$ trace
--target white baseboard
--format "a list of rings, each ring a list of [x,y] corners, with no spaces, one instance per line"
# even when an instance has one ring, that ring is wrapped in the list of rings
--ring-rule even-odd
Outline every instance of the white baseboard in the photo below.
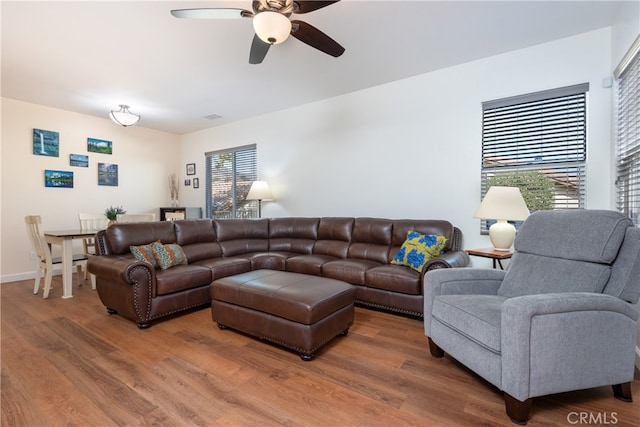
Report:
[[[28,280],[35,280],[35,272],[23,272],[25,273],[20,273],[5,275],[0,276],[0,283],[4,283],[17,281]],[[61,269],[54,268],[53,276],[61,275]]]

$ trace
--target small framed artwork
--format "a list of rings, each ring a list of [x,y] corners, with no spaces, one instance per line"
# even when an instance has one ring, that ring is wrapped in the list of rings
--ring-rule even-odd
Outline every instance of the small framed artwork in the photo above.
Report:
[[[39,155],[55,157],[59,157],[59,132],[37,129],[33,129],[33,155]]]
[[[196,167],[195,163],[189,163],[187,164],[186,165],[186,175],[195,175],[196,173]]]
[[[89,159],[87,155],[75,154],[70,154],[70,166],[84,167],[88,167],[89,161]]]
[[[103,186],[118,186],[118,164],[102,163],[98,163],[98,185]]]
[[[87,151],[92,152],[112,155],[112,142],[110,141],[93,138],[87,138]]]
[[[191,180],[189,179],[185,179],[184,184],[186,186],[190,186],[191,184]]]
[[[199,178],[193,178],[193,188],[195,189],[199,188]]]
[[[44,173],[45,187],[64,188],[73,188],[73,172],[69,171],[51,170],[45,170]]]

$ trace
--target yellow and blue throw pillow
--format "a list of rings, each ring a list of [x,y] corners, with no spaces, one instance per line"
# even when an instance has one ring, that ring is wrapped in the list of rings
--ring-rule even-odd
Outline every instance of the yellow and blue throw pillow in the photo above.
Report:
[[[447,240],[445,236],[426,235],[413,231],[408,231],[406,239],[396,255],[391,262],[391,264],[407,266],[419,272],[422,272],[424,265],[430,260],[442,254],[446,245]]]

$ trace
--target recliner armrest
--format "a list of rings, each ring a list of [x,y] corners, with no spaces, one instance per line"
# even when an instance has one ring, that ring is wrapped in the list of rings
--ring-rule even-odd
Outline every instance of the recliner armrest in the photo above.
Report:
[[[440,295],[458,294],[463,295],[475,294],[496,295],[506,272],[502,270],[480,268],[447,268],[443,269],[430,270],[423,276],[424,310],[424,328],[426,336],[430,336],[430,326],[433,303],[434,298]]]
[[[502,390],[521,401],[533,397],[572,390],[627,382],[633,378],[634,354],[633,345],[628,345],[635,337],[639,312],[633,305],[610,295],[576,292],[528,295],[508,299],[503,303],[501,317]],[[616,350],[619,366],[631,366],[628,373],[610,369],[610,351]]]

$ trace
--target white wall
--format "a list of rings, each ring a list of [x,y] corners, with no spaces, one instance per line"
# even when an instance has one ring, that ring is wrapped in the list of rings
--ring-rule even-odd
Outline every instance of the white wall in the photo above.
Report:
[[[43,216],[43,229],[65,229],[79,227],[77,213],[102,213],[111,205],[123,205],[130,213],[145,212],[158,212],[158,206],[169,204],[168,175],[172,173],[184,174],[180,158],[180,143],[179,136],[140,127],[121,128],[107,118],[103,119],[9,99],[2,97],[1,164],[2,183],[0,277],[3,282],[33,277],[35,263],[28,258],[31,250],[24,223],[24,215],[37,214]],[[35,156],[32,151],[32,134],[34,128],[57,131],[60,139],[60,157]],[[44,188],[44,169],[74,171],[74,189]],[[119,185],[115,187],[97,186],[97,166],[98,162],[119,164]],[[113,141],[113,155],[87,152],[87,137]],[[89,168],[69,166],[70,153],[89,155]]]
[[[183,160],[204,165],[203,154],[211,150],[256,143],[258,148],[259,179],[268,180],[277,201],[263,204],[263,216],[367,216],[397,218],[447,219],[463,231],[465,248],[489,246],[488,237],[479,235],[479,220],[472,217],[480,201],[481,103],[485,101],[589,81],[588,129],[587,208],[612,208],[613,197],[611,136],[612,116],[611,89],[601,87],[603,79],[611,74],[611,29],[604,29],[476,61],[350,94],[243,121],[188,134],[182,137]],[[186,205],[204,206],[204,187],[185,192]],[[473,259],[477,266],[487,260]],[[204,181],[204,169],[199,177]]]

